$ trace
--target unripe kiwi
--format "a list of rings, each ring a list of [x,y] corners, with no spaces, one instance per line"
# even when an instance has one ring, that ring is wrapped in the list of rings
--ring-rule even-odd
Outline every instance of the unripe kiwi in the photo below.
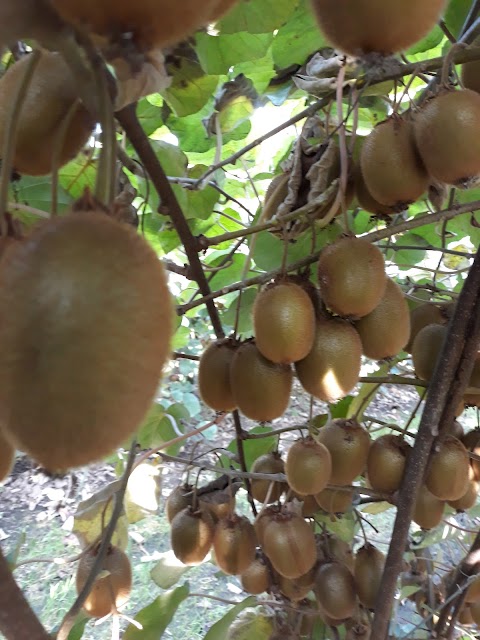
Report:
[[[259,351],[254,343],[248,342],[238,348],[233,358],[230,371],[233,396],[239,410],[247,417],[259,421],[270,421],[283,415],[287,408],[289,403],[293,377],[290,365],[275,364],[265,358]]]
[[[265,562],[261,557],[257,557],[241,575],[240,579],[243,589],[248,593],[255,595],[261,594],[269,589],[271,581],[270,572]]]
[[[251,565],[255,558],[256,542],[254,527],[246,517],[233,514],[230,516],[219,520],[216,526],[213,541],[213,547],[215,554],[216,563],[226,574],[233,575],[237,575],[243,573]]]
[[[429,491],[426,486],[422,485],[418,494],[414,509],[413,518],[417,525],[426,530],[431,529],[439,525],[442,520],[445,508],[445,502],[440,500]]]
[[[110,44],[119,44],[127,42],[142,52],[176,43],[202,26],[217,19],[237,1],[235,0],[204,0],[200,3],[196,0],[184,0],[180,5],[173,0],[138,0],[134,4],[129,0],[51,0],[53,5],[66,21],[106,38]]]
[[[236,408],[231,387],[230,378],[230,368],[235,352],[236,346],[231,340],[220,340],[210,344],[201,356],[199,364],[198,377],[199,392],[203,402],[216,411],[221,412],[231,411]]]
[[[332,514],[339,513],[343,513],[352,507],[353,495],[351,491],[336,489],[328,489],[328,488],[315,495],[315,498],[319,506],[325,511]]]
[[[314,534],[310,525],[300,516],[292,513],[282,512],[270,520],[264,530],[262,546],[264,552],[277,572],[287,578],[293,579],[298,578],[311,570],[317,559],[317,554]]]
[[[368,431],[353,418],[351,419],[340,419],[332,420],[320,429],[316,437],[317,441],[325,445],[330,452],[332,460],[332,470],[330,484],[335,485],[348,485],[365,470],[371,441]]]
[[[400,435],[386,434],[373,441],[370,448],[367,463],[367,471],[369,482],[373,489],[391,494],[399,489],[403,476],[407,458],[411,449],[410,445]]]
[[[176,487],[167,498],[165,508],[168,522],[171,523],[174,517],[182,510],[192,505],[193,499],[193,486],[188,484],[184,484]]]
[[[75,157],[86,143],[94,126],[94,121],[84,106],[80,102],[74,112],[60,147],[58,137],[63,121],[79,98],[78,87],[72,73],[60,54],[49,52],[42,52],[34,73],[18,116],[18,129],[14,147],[13,164],[15,170],[32,176],[48,174],[52,171],[56,147],[61,148],[56,160],[59,168]],[[7,134],[8,118],[12,99],[23,80],[25,71],[30,62],[29,57],[25,56],[9,68],[0,81],[0,149],[3,149],[4,141]]]
[[[295,369],[300,383],[307,392],[319,399],[326,402],[333,402],[348,395],[357,383],[360,375],[361,357],[361,341],[357,332],[347,321],[331,317],[320,317],[317,321],[315,335],[312,349],[306,357],[295,363]]]
[[[357,0],[353,3],[349,0],[312,0],[312,5],[321,30],[333,46],[350,55],[359,55],[372,52],[391,54],[407,49],[426,35],[439,19],[446,0],[405,0],[401,3],[384,2],[380,0]]]
[[[385,555],[374,546],[367,543],[356,553],[354,574],[356,587],[360,602],[368,609],[374,609],[379,589],[385,563]]]
[[[384,259],[380,250],[369,242],[360,238],[345,237],[326,247],[321,253],[318,265],[318,275],[320,291],[326,306],[339,315],[350,317],[361,317],[371,312],[379,303],[385,291],[387,280],[384,268]]]
[[[8,476],[13,466],[15,455],[15,449],[11,445],[5,438],[0,429],[0,483]]]
[[[171,543],[172,549],[176,557],[185,565],[197,565],[201,563],[209,552],[212,545],[215,527],[212,518],[208,512],[200,511],[194,511],[190,506],[176,514],[171,523]]]
[[[287,280],[267,287],[258,294],[255,300],[253,311],[253,320],[256,345],[261,354],[270,361],[281,364],[289,364],[302,359],[311,351],[315,332],[315,311],[308,293],[299,285]]]
[[[451,436],[446,436],[445,438],[439,439],[434,447],[429,463],[428,470],[425,479],[426,486],[433,495],[442,500],[458,500],[465,494],[468,488],[469,478],[469,459],[467,450],[460,440]]]
[[[414,341],[419,332],[425,327],[432,324],[441,325],[447,324],[453,310],[452,305],[448,304],[439,304],[426,302],[412,309],[410,313],[410,322],[411,328],[409,341],[404,350],[411,354]]]
[[[137,430],[156,393],[163,365],[169,353],[173,313],[164,269],[155,252],[132,228],[114,221],[103,213],[92,211],[53,218],[42,224],[4,257],[0,274],[0,312],[3,318],[0,329],[1,358],[0,363],[0,420],[5,426],[5,434],[14,446],[28,453],[51,472],[91,463],[110,453]]]
[[[338,620],[349,618],[353,613],[357,603],[357,596],[354,577],[348,568],[343,564],[336,562],[328,562],[320,565],[316,574],[314,590],[317,600],[322,610],[329,616]]]
[[[477,428],[466,433],[461,439],[462,442],[467,449],[467,451],[472,452],[477,455],[480,455],[480,429]],[[470,464],[473,471],[473,476],[476,481],[480,481],[480,461],[472,458],[470,460]]]
[[[304,440],[300,440],[293,444],[288,451],[285,466],[285,471],[287,478],[287,482],[292,489],[301,495],[307,495],[316,494],[326,487],[330,480],[332,463],[329,450],[322,444],[316,442],[310,437]]]
[[[410,313],[402,289],[389,277],[384,295],[375,309],[369,314],[360,319],[355,326],[360,336],[364,355],[370,358],[379,360],[397,355],[407,344],[410,336]]]
[[[480,127],[480,95],[465,88],[465,90],[447,91],[433,98],[415,115],[414,130],[417,147],[426,168],[431,177],[438,181],[462,188],[468,188],[477,182],[480,174],[480,138],[478,134]]]
[[[432,377],[436,364],[447,334],[447,329],[444,325],[428,325],[418,332],[412,346],[412,359],[416,375],[421,379],[428,381]]]
[[[108,574],[96,579],[92,588],[84,603],[83,608],[90,616],[100,618],[114,612],[121,606],[127,602],[131,591],[132,581],[131,565],[128,557],[120,548],[110,545],[105,558],[101,567],[102,572],[108,572]],[[79,563],[76,576],[76,588],[78,593],[82,590],[88,578],[98,553],[98,547],[85,553]]]
[[[386,206],[398,211],[402,211],[419,198],[426,190],[428,186],[428,176],[416,149],[413,136],[413,128],[411,122],[398,116],[393,116],[375,127],[363,143],[361,154],[361,171],[367,188],[375,200]]]
[[[272,452],[261,456],[254,461],[251,468],[252,473],[272,474],[285,473],[285,468],[284,463],[280,455],[276,452]],[[267,498],[272,482],[265,480],[251,479],[251,491],[253,498],[260,502],[264,503]],[[276,502],[280,497],[285,489],[285,483],[274,481],[270,494],[269,503]]]

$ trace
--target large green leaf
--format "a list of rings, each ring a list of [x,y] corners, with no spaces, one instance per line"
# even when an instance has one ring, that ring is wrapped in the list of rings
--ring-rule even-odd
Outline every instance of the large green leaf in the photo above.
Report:
[[[472,5],[472,0],[450,0],[445,15],[445,22],[448,28],[456,38],[458,37],[462,28],[466,18]]]
[[[270,33],[282,26],[288,19],[298,4],[298,0],[257,0],[254,2],[240,2],[219,22],[218,27],[223,34],[235,34],[240,31],[251,33]]]
[[[250,596],[230,609],[227,614],[212,626],[204,638],[204,640],[226,640],[229,628],[239,613],[248,607],[253,607],[257,604],[257,600],[255,596]]]
[[[231,67],[239,63],[250,61],[259,58],[264,58],[273,38],[273,34],[255,34],[244,32],[239,32],[232,35],[226,35],[214,36],[203,33],[197,35],[197,53],[201,64],[206,73],[214,75],[219,75],[227,73]]]
[[[206,74],[198,63],[187,59],[180,59],[179,67],[175,68],[174,79],[170,87],[163,92],[165,99],[176,115],[180,117],[192,114],[197,112],[204,107],[216,90],[218,83],[218,76]]]
[[[293,64],[304,64],[309,55],[327,45],[325,40],[319,30],[311,12],[305,2],[302,2],[293,15],[284,26],[280,28],[275,36],[272,49],[273,53],[273,59],[276,66],[280,68],[287,68]]]
[[[134,620],[141,625],[140,629],[131,624],[127,628],[123,636],[123,640],[160,640],[171,621],[180,604],[189,596],[189,587],[187,582],[185,584],[158,597],[149,605],[140,611]]]

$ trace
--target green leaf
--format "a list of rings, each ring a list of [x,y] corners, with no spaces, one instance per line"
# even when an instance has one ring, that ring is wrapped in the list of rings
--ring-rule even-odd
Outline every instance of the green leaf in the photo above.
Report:
[[[374,391],[375,387],[375,383],[363,383],[358,393],[353,399],[348,410],[347,419],[356,416],[359,421],[361,421],[363,416],[371,402],[372,402],[381,386],[382,385],[377,385],[378,389]],[[389,363],[385,363],[376,371],[368,375],[371,377],[383,377],[387,375],[392,365]]]
[[[253,34],[245,32],[239,32],[234,35],[226,35],[214,36],[203,33],[198,34],[196,39],[197,43],[196,50],[201,64],[206,73],[213,75],[219,75],[228,73],[230,67],[242,62],[246,62],[265,57],[273,38],[273,34]]]
[[[134,625],[130,624],[127,628],[123,636],[123,640],[159,640],[170,623],[175,613],[180,605],[189,595],[189,587],[187,582],[185,584],[158,597],[149,605],[140,611],[134,620],[141,625],[141,629],[136,628]]]
[[[232,301],[223,315],[223,319],[226,325],[228,325],[233,328],[235,324],[238,304],[240,303],[239,322],[238,321],[237,333],[243,337],[251,336],[253,332],[252,311],[257,292],[255,288],[250,288],[241,292],[235,293]]]
[[[243,442],[243,445],[247,469],[250,469],[254,461],[262,455],[269,453],[276,450],[278,445],[278,435],[256,439],[248,439]],[[248,431],[252,434],[265,434],[273,431],[272,427],[262,426],[257,426]],[[227,449],[227,450],[237,454],[237,440],[232,440]],[[231,459],[225,458],[225,464],[232,464]]]
[[[444,37],[443,33],[441,29],[437,24],[422,40],[421,40],[407,50],[406,55],[408,56],[426,52],[431,50],[440,45]]]
[[[75,199],[79,198],[83,195],[85,188],[89,188],[93,194],[94,191],[97,173],[97,162],[93,160],[87,161],[83,155],[79,155],[77,158],[70,162],[61,169],[59,173],[59,180],[60,184],[71,197]]]
[[[51,212],[52,193],[51,188],[51,178],[47,176],[39,177],[22,176],[20,180],[16,185],[16,199],[19,204],[25,204],[36,209],[49,213]],[[59,186],[58,193],[58,211],[63,213],[71,204],[74,200],[67,191],[61,186]],[[39,218],[34,218],[37,223]]]
[[[317,525],[325,525],[328,530],[345,542],[351,543],[359,526],[356,518],[354,516],[352,511],[348,513],[344,514],[340,517],[333,517],[329,515],[322,515],[316,514],[315,519]]]
[[[393,508],[393,504],[383,501],[382,502],[372,503],[362,507],[361,510],[364,514],[365,513],[372,515],[377,515],[386,511]]]
[[[160,554],[160,559],[150,572],[150,576],[157,586],[163,589],[169,589],[174,586],[187,571],[192,567],[182,564],[175,556],[172,550]]]
[[[140,429],[137,436],[140,446],[147,449],[159,447],[178,436],[178,430],[177,420],[173,414],[175,410],[171,408],[179,405],[173,405],[166,411],[162,405],[158,404],[154,404]],[[164,451],[169,454],[176,455],[181,447],[181,443],[167,448]]]
[[[458,37],[471,7],[472,5],[472,0],[450,0],[444,18],[446,25],[455,37]]]
[[[426,250],[421,248],[429,246],[429,243],[420,235],[413,232],[400,235],[396,237],[396,244],[406,246],[410,246],[419,247],[419,249],[406,249],[387,251],[387,257],[398,265],[402,269],[409,269],[422,261],[426,256]]]
[[[204,638],[204,640],[225,640],[228,634],[228,630],[232,623],[239,614],[242,611],[248,607],[253,607],[257,605],[257,600],[255,596],[250,596],[230,609],[227,614],[212,626]]]
[[[227,14],[217,25],[222,34],[234,34],[240,31],[244,31],[250,33],[270,33],[278,28],[286,22],[298,4],[298,0],[255,0],[255,2],[243,2],[237,3],[236,7]]]
[[[184,58],[180,58],[179,67],[175,67],[174,78],[171,86],[163,91],[165,99],[176,115],[180,117],[193,114],[202,109],[216,91],[219,79],[217,75],[206,75],[200,65],[196,62]]]
[[[280,28],[275,36],[272,48],[274,64],[281,69],[287,68],[293,64],[303,64],[310,54],[328,45],[320,32],[310,9],[305,2],[301,2],[298,8],[285,25]]]

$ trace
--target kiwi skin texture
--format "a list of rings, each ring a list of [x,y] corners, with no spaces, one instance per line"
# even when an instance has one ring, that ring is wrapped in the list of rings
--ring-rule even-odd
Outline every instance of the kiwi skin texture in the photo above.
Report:
[[[361,340],[356,330],[346,321],[336,318],[319,317],[317,321],[315,335],[312,349],[305,358],[295,363],[295,369],[299,380],[302,386],[308,393],[325,402],[333,402],[346,396],[354,387],[358,381],[360,373],[362,349]]]
[[[213,540],[215,527],[213,520],[208,512],[196,511],[189,507],[179,512],[173,519],[171,523],[171,543],[172,549],[175,555],[183,564],[191,566],[200,564],[204,559],[210,550]]]
[[[256,345],[261,354],[270,361],[281,364],[290,364],[307,356],[312,347],[315,333],[315,311],[309,295],[300,285],[287,281],[276,283],[262,290],[255,299],[253,311],[253,320]]]
[[[419,331],[413,342],[412,349],[412,359],[416,375],[422,380],[429,381],[434,373],[435,366],[447,334],[447,328],[443,325],[435,325],[428,325]]]
[[[5,438],[0,430],[0,483],[7,478],[13,466],[15,455],[15,450]]]
[[[414,340],[419,332],[425,327],[432,324],[446,325],[452,313],[452,305],[448,304],[438,304],[427,302],[416,307],[410,311],[410,323],[411,329],[409,341],[404,350],[411,354]]]
[[[212,342],[203,353],[199,361],[198,380],[199,391],[202,401],[209,407],[218,412],[228,412],[234,410],[236,407],[232,392],[230,380],[230,370],[231,364],[235,351],[235,345],[229,341],[221,341]]]
[[[478,181],[480,173],[480,138],[478,134],[480,127],[480,95],[467,89],[455,91],[447,91],[431,99],[415,116],[414,125],[415,138],[418,150],[430,176],[439,182],[462,188],[474,186]]]
[[[433,495],[442,500],[448,500],[452,501],[457,500],[464,496],[468,488],[469,480],[469,462],[468,451],[461,441],[452,436],[447,436],[437,442],[430,459],[425,481],[426,486]]]
[[[256,558],[241,575],[240,578],[243,590],[253,595],[258,595],[268,590],[271,582],[270,573],[268,568],[264,561],[260,558]]]
[[[353,3],[349,0],[312,0],[312,6],[322,32],[332,45],[345,53],[355,56],[367,53],[376,52],[388,55],[404,50],[423,38],[434,26],[439,19],[446,0],[405,0],[401,3],[384,2],[380,0],[357,0]]]
[[[285,470],[289,486],[298,493],[305,496],[318,493],[325,488],[330,479],[331,471],[331,456],[329,450],[322,444],[316,442],[311,438],[298,441],[291,446],[288,452],[285,465]]]
[[[229,575],[238,575],[244,572],[251,565],[255,558],[256,542],[254,527],[246,517],[233,514],[226,518],[220,519],[216,526],[213,541],[213,546],[216,562],[223,572]]]
[[[165,508],[168,522],[171,523],[176,514],[188,507],[192,505],[193,499],[193,486],[184,484],[175,488],[167,498]]]
[[[268,522],[264,530],[262,546],[264,552],[277,572],[286,578],[295,579],[305,574],[312,569],[317,559],[317,553],[315,539],[312,528],[302,517],[291,514],[280,514]]]
[[[400,488],[408,455],[411,449],[410,445],[400,436],[390,434],[386,434],[376,439],[370,447],[367,464],[367,472],[369,482],[373,489],[387,493],[392,494]]]
[[[367,315],[378,305],[385,291],[387,280],[384,268],[384,259],[380,250],[369,242],[360,238],[345,237],[328,246],[321,252],[318,264],[318,278],[321,295],[326,306],[340,316],[357,318]]]
[[[354,573],[356,588],[360,602],[368,609],[374,609],[384,568],[385,560],[385,555],[372,545],[367,544],[359,550],[356,555]]]
[[[320,508],[330,514],[343,513],[349,509],[352,505],[353,499],[353,495],[351,491],[346,491],[335,489],[328,489],[328,488],[315,495],[315,498]]]
[[[18,116],[18,130],[14,147],[13,168],[20,173],[33,176],[46,175],[52,172],[55,150],[59,143],[58,137],[62,122],[69,112],[79,96],[76,81],[60,53],[42,52]],[[94,120],[83,105],[79,104],[69,123],[58,158],[58,169],[75,157],[87,142],[94,125]],[[3,149],[4,141],[7,134],[8,117],[12,99],[21,83],[26,69],[29,63],[29,56],[25,56],[9,68],[0,81],[0,149]]]
[[[273,452],[261,456],[254,461],[251,468],[251,473],[263,473],[270,474],[285,473],[285,467],[283,461],[278,453]],[[271,482],[265,480],[251,479],[251,493],[254,499],[262,503],[264,503],[267,498]],[[285,488],[285,484],[280,482],[275,481],[270,492],[269,504],[276,502],[282,494]]]
[[[422,529],[429,530],[439,525],[442,520],[445,508],[445,502],[439,499],[430,492],[426,486],[421,486],[414,508],[413,519]]]
[[[105,577],[97,578],[83,606],[84,610],[91,616],[101,618],[111,613],[127,601],[131,592],[132,580],[131,564],[127,555],[118,547],[110,546],[102,566],[102,570],[110,572]],[[82,557],[77,568],[76,581],[77,594],[83,589],[97,556],[96,550],[85,553]]]
[[[350,571],[345,565],[338,562],[329,562],[320,565],[316,574],[314,590],[318,602],[322,610],[329,616],[338,620],[348,618],[353,614],[357,601],[357,596],[354,578]]]
[[[0,363],[0,420],[5,426],[5,435],[12,445],[28,454],[50,471],[56,472],[90,463],[112,452],[134,433],[144,418],[157,391],[163,365],[169,353],[173,314],[171,299],[163,266],[150,246],[130,227],[116,222],[103,213],[94,211],[77,213],[51,219],[40,226],[4,256],[0,273],[0,309],[2,317],[11,319],[0,324],[0,341],[2,356]]]

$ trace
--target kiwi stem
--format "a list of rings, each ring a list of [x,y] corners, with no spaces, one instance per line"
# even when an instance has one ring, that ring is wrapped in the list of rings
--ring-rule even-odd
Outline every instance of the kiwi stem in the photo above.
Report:
[[[341,120],[338,128],[340,159],[340,187],[339,191],[340,199],[340,206],[344,222],[345,232],[349,234],[350,226],[349,228],[348,210],[345,197],[346,193],[348,177],[348,157],[346,137],[345,123],[343,115],[343,89],[345,78],[346,68],[344,63],[340,69],[337,78],[336,94],[337,110],[337,117]]]
[[[40,50],[34,50],[31,54],[21,81],[14,96],[10,107],[5,125],[5,140],[1,151],[2,157],[2,164],[0,174],[0,225],[3,226],[3,221],[6,210],[8,199],[8,195],[14,155],[19,118],[24,101],[32,78],[36,67],[39,62],[41,55]]]

